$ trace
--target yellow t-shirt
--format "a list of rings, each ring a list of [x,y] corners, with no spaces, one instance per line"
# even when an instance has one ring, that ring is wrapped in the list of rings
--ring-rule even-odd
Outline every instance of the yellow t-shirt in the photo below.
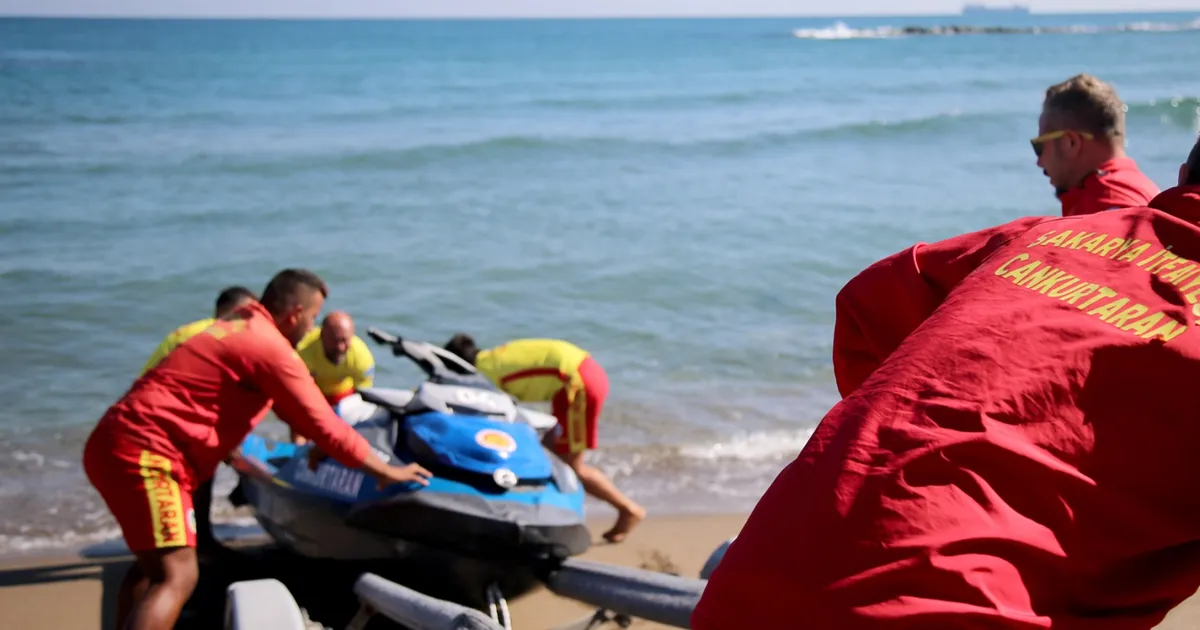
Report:
[[[216,320],[212,318],[207,318],[189,323],[179,327],[167,335],[151,355],[139,375],[144,374],[155,366],[176,347],[180,345],[190,338],[211,326]]]
[[[582,389],[582,380],[578,372],[579,365],[590,355],[586,351],[566,341],[549,339],[523,339],[513,341],[491,349],[479,351],[476,360],[476,368],[503,390],[523,402],[550,402],[564,386],[568,386],[568,401],[574,398],[573,394]]]
[[[351,339],[345,358],[338,364],[333,364],[326,355],[320,342],[320,328],[314,328],[301,341],[297,347],[297,352],[308,368],[320,390],[332,404],[359,389],[372,387],[375,365],[373,356],[365,343],[357,335]]]

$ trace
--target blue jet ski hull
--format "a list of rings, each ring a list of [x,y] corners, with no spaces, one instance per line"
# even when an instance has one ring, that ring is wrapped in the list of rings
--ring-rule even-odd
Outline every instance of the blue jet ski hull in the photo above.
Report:
[[[241,475],[243,492],[257,519],[271,537],[302,555],[319,558],[358,560],[406,557],[419,547],[435,548],[488,563],[511,564],[555,562],[584,552],[590,545],[590,534],[584,522],[583,489],[572,471],[538,445],[537,459],[527,469],[547,478],[518,481],[512,488],[501,487],[490,474],[469,470],[471,462],[456,461],[452,467],[431,454],[415,454],[432,440],[407,439],[405,443],[389,449],[394,464],[418,461],[435,475],[427,486],[405,484],[379,490],[374,480],[326,458],[314,472],[307,467],[308,447],[271,441],[253,434],[242,443],[240,455],[263,466],[265,475]],[[380,455],[388,454],[381,447],[394,444],[395,429],[390,419],[356,425]],[[455,423],[465,422],[462,416],[450,418]]]

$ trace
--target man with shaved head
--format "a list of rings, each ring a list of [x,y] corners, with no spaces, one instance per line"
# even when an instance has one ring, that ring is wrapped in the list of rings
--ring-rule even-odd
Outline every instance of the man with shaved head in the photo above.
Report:
[[[335,311],[326,316],[320,329],[314,329],[305,336],[298,346],[298,353],[321,391],[340,417],[352,424],[365,418],[373,410],[373,406],[366,405],[357,394],[358,389],[372,387],[375,365],[372,354],[364,341],[355,335],[355,325],[350,315],[342,311]],[[304,444],[304,438],[293,434],[294,441]]]

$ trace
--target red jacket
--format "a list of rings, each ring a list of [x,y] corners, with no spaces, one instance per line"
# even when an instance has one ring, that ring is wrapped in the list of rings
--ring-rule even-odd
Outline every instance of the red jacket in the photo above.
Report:
[[[282,335],[263,306],[256,302],[238,310],[233,321],[218,320],[213,326],[184,342],[135,382],[129,391],[107,411],[95,431],[114,431],[125,444],[145,448],[186,465],[189,478],[198,483],[212,476],[218,464],[254,429],[273,404],[299,433],[309,437],[335,460],[355,468],[361,466],[371,448],[364,438],[334,414],[291,344]]]
[[[1140,171],[1134,160],[1130,158],[1117,158],[1104,163],[1078,185],[1059,196],[1062,207],[1063,216],[1075,216],[1115,209],[1145,205],[1160,192],[1156,184]]]
[[[823,419],[806,446],[763,496],[711,579],[691,621],[695,630],[801,627],[812,630],[964,628],[1149,629],[1200,587],[1200,503],[1193,478],[1200,435],[1200,409],[1191,396],[1200,384],[1200,333],[1191,333],[1200,310],[1200,190],[1172,189],[1155,198],[1154,205],[1070,218],[1030,218],[930,245],[922,244],[882,260],[852,280],[838,297],[835,367],[843,399]]]

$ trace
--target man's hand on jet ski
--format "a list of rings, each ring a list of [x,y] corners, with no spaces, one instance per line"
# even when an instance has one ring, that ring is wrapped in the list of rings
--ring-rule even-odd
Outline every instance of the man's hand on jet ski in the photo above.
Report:
[[[405,466],[394,466],[385,464],[383,469],[377,473],[370,473],[377,480],[380,491],[391,484],[413,482],[423,486],[429,485],[428,478],[433,477],[432,473],[418,464],[413,463]]]
[[[391,484],[413,482],[425,486],[429,485],[428,478],[433,477],[432,473],[418,464],[414,463],[404,466],[393,466],[382,461],[373,453],[369,453],[362,467],[363,471],[377,480],[379,489],[383,489]],[[314,444],[308,452],[308,465],[311,470],[315,471],[326,455]]]

